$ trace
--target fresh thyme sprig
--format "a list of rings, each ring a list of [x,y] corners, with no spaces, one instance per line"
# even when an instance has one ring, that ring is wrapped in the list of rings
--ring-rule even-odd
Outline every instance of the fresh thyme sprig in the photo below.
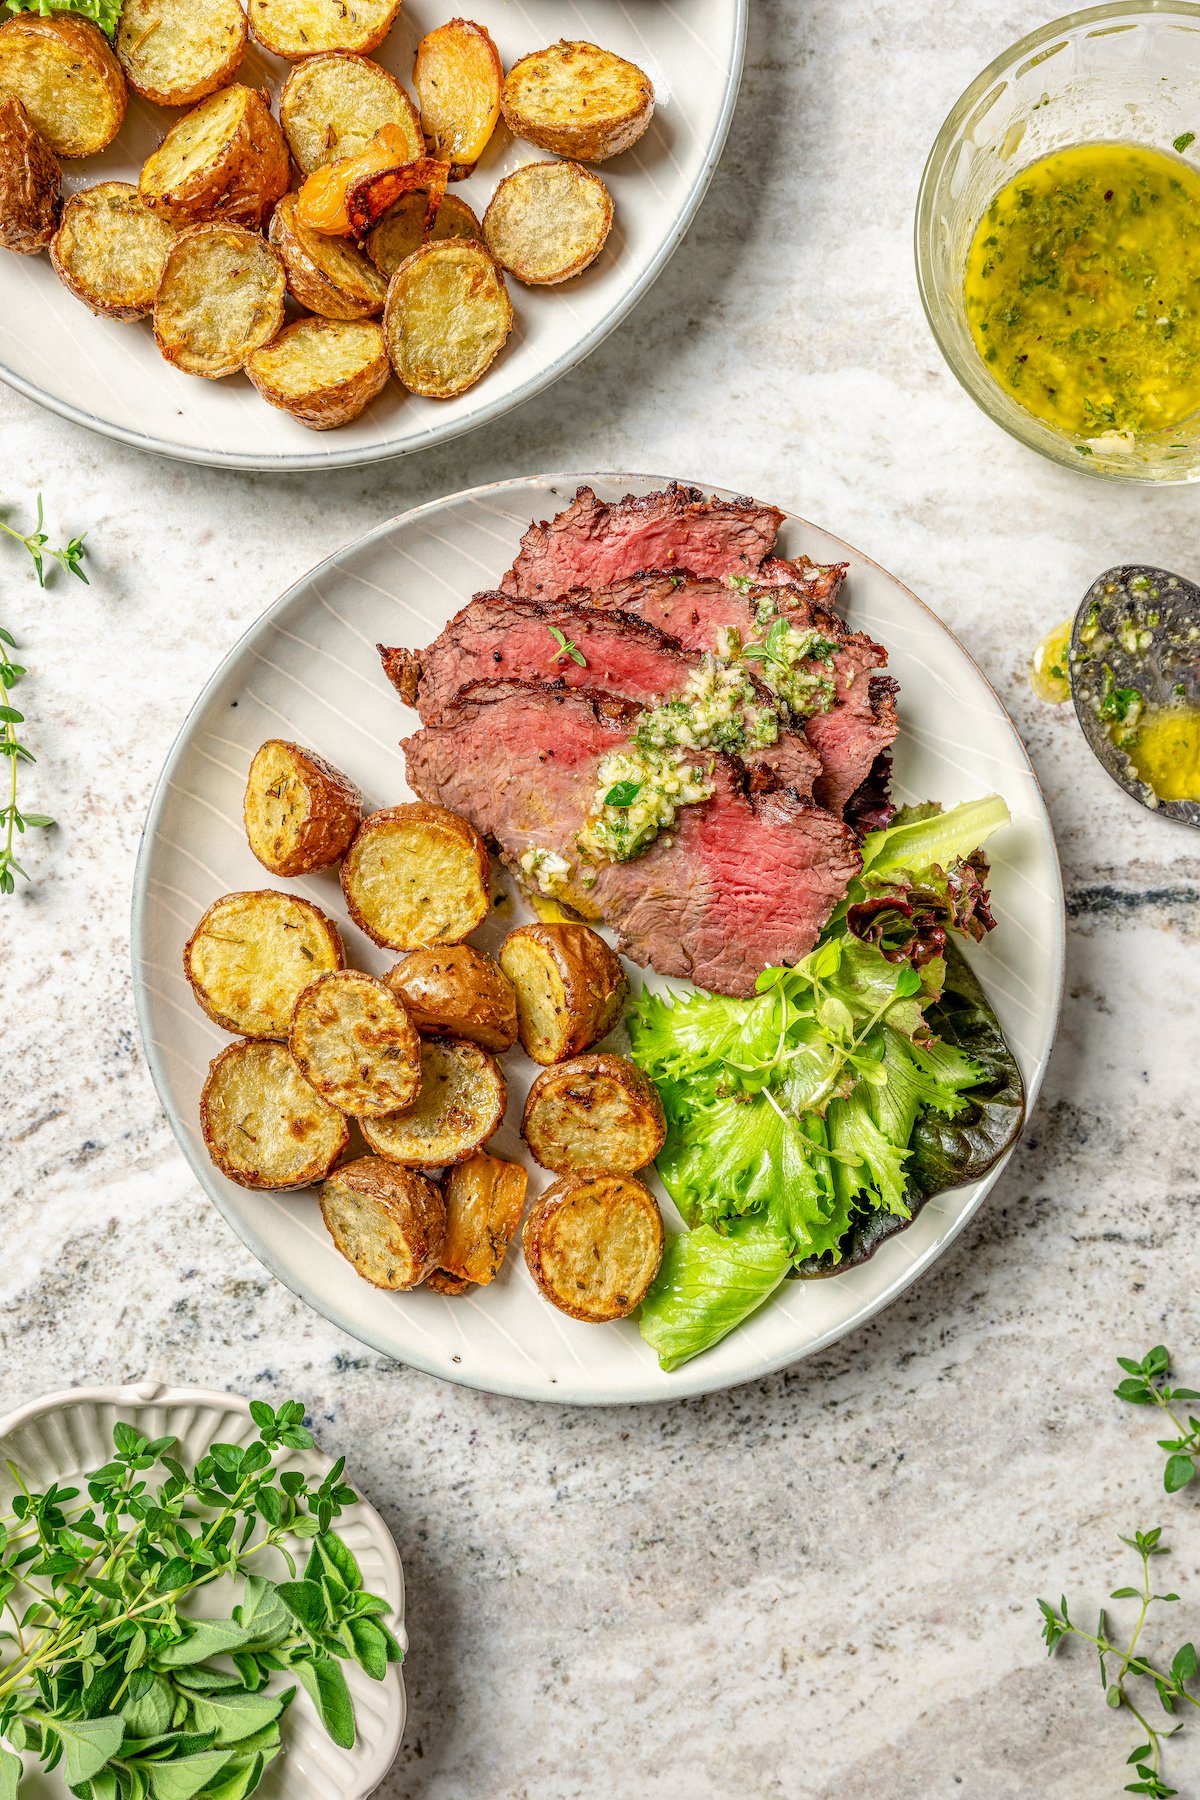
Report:
[[[1127,1377],[1114,1390],[1116,1397],[1134,1405],[1156,1405],[1165,1413],[1178,1434],[1175,1438],[1159,1440],[1159,1448],[1169,1453],[1164,1470],[1164,1487],[1169,1494],[1179,1491],[1197,1476],[1197,1460],[1200,1456],[1200,1420],[1189,1414],[1186,1428],[1173,1409],[1174,1402],[1200,1402],[1200,1391],[1185,1387],[1170,1387],[1165,1384],[1171,1368],[1168,1349],[1160,1345],[1152,1349],[1140,1363],[1124,1357],[1116,1359]]]
[[[48,535],[44,530],[43,496],[39,493],[36,500],[37,519],[34,531],[24,535],[12,527],[0,521],[0,531],[24,546],[32,558],[40,587],[45,587],[44,561],[48,558],[59,564],[62,569],[89,585],[88,578],[82,567],[86,533],[73,538],[65,548],[48,549]]]

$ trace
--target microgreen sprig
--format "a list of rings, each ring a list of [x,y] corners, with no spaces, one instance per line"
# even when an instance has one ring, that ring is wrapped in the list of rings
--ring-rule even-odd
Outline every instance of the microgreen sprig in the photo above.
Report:
[[[1195,1478],[1200,1457],[1200,1420],[1189,1414],[1186,1427],[1173,1409],[1174,1402],[1200,1402],[1200,1391],[1185,1387],[1171,1387],[1165,1384],[1170,1371],[1170,1358],[1166,1347],[1159,1345],[1150,1350],[1140,1362],[1122,1356],[1116,1360],[1127,1376],[1113,1392],[1120,1399],[1134,1405],[1155,1405],[1162,1410],[1175,1428],[1177,1437],[1159,1440],[1159,1448],[1169,1453],[1164,1470],[1164,1487],[1169,1494],[1179,1491]]]
[[[551,662],[556,664],[567,656],[581,667],[587,667],[587,659],[576,644],[570,640],[560,628],[549,625],[548,631],[559,647]]]

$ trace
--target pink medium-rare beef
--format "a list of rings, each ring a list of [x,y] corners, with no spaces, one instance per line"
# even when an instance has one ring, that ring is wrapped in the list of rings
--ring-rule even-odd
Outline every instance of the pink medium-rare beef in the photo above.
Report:
[[[755,577],[755,585],[770,587],[793,587],[818,606],[827,607],[831,605],[848,573],[848,564],[821,565],[804,556],[791,560],[770,556],[760,566]]]
[[[752,576],[772,550],[784,515],[778,508],[763,506],[748,498],[725,501],[706,499],[699,490],[672,483],[667,489],[639,497],[628,495],[616,503],[601,502],[590,488],[581,486],[571,504],[552,520],[533,524],[523,537],[517,559],[501,583],[502,591],[527,597],[557,597],[575,588],[599,589],[636,572],[651,569],[686,569],[698,577]]]
[[[554,891],[584,917],[614,926],[631,960],[720,993],[748,995],[761,968],[795,962],[809,952],[861,863],[853,835],[842,821],[785,791],[753,796],[737,763],[725,757],[712,758],[715,792],[708,802],[682,807],[673,829],[628,863],[581,864],[575,841],[594,804],[601,759],[627,742],[637,710],[602,696],[505,681],[476,684],[462,692],[436,725],[423,728],[404,743],[410,784],[420,796],[464,815],[497,846],[505,863],[521,874],[521,855],[538,850],[554,852],[570,865],[570,874]]]

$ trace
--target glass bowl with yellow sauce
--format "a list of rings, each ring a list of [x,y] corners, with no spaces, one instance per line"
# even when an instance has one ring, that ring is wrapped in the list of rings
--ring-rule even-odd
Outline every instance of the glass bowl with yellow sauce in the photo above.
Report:
[[[983,410],[1015,437],[1065,466],[1112,479],[1149,483],[1200,480],[1200,6],[1183,0],[1127,0],[1071,14],[1031,34],[991,64],[959,99],[938,135],[924,172],[917,209],[916,252],[921,295],[934,335],[953,372]]]

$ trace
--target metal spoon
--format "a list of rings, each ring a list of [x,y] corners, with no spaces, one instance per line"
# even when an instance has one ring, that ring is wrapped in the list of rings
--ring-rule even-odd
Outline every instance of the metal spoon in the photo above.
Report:
[[[1135,729],[1139,706],[1200,706],[1200,587],[1175,574],[1146,564],[1113,567],[1100,576],[1082,600],[1074,619],[1069,650],[1071,692],[1077,716],[1089,746],[1111,777],[1142,806],[1200,829],[1200,801],[1162,799],[1141,777],[1119,740],[1128,730],[1122,718],[1123,708]]]

